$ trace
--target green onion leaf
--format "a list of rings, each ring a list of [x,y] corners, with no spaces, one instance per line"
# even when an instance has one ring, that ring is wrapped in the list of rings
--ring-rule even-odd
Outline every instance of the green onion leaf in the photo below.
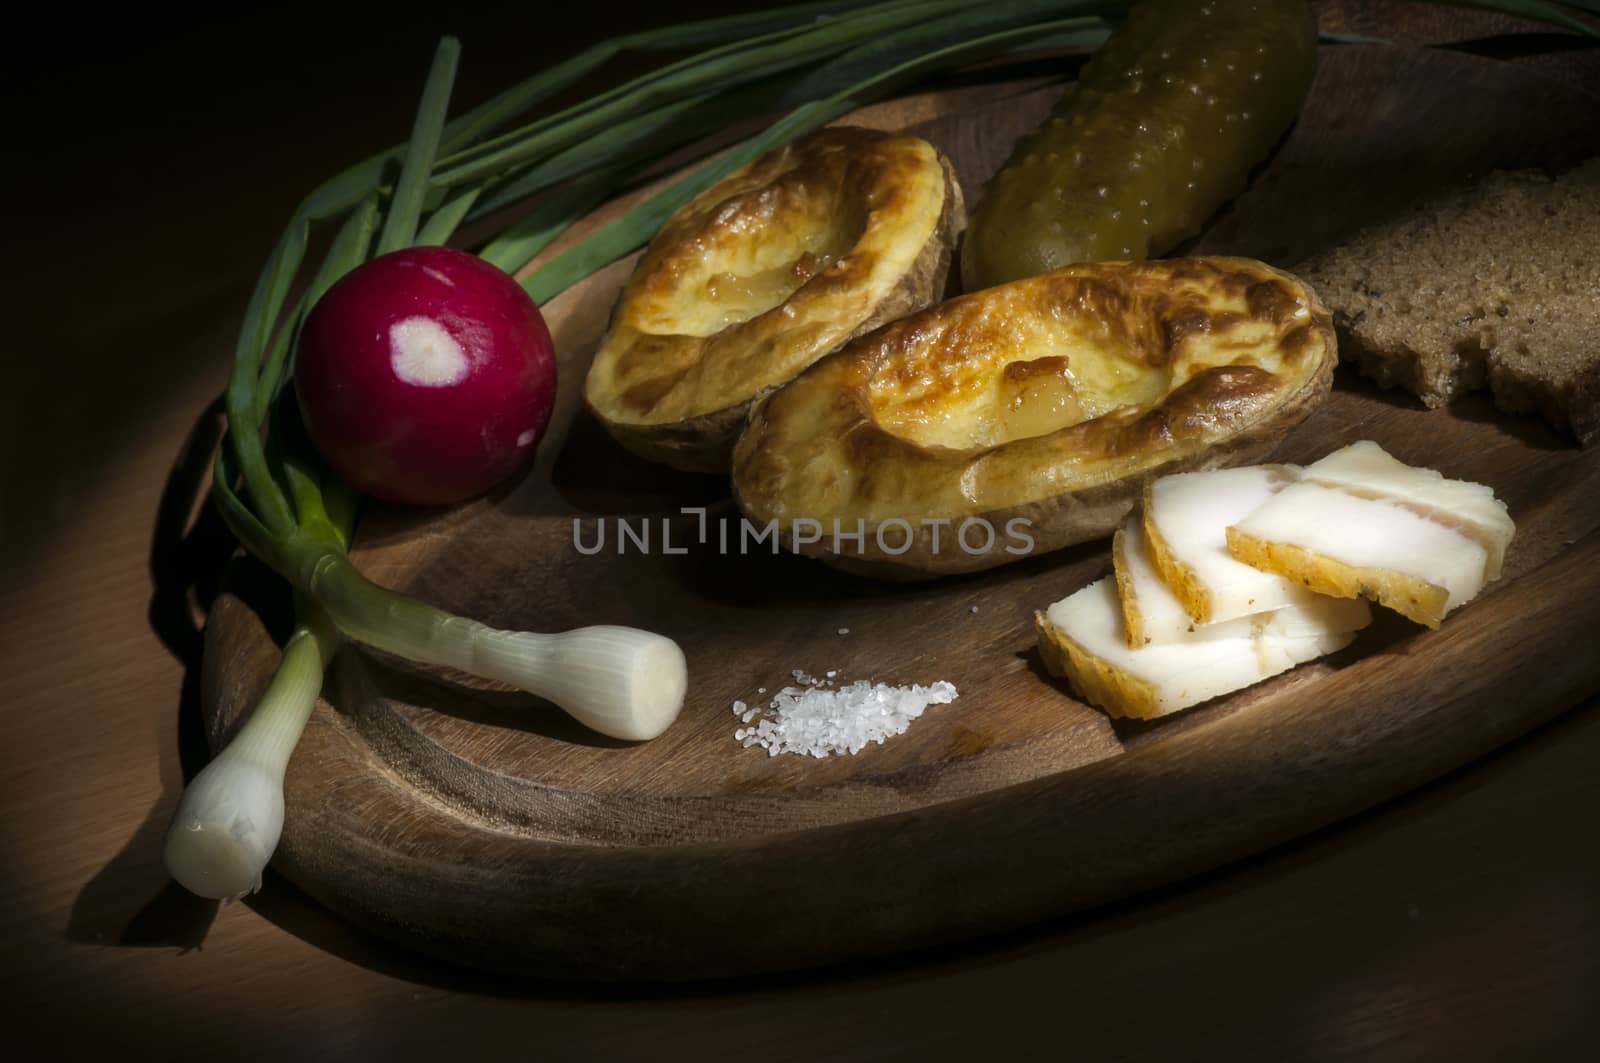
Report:
[[[277,535],[292,529],[294,521],[287,500],[266,467],[260,434],[260,420],[256,415],[259,372],[263,355],[284,303],[290,283],[305,254],[309,225],[301,219],[291,223],[273,250],[253,292],[236,349],[227,392],[228,438],[243,474],[246,492],[266,527]]]
[[[1319,35],[1319,42],[1327,44],[1370,45],[1393,45],[1394,41],[1390,39],[1367,36],[1358,34],[1321,31]]]
[[[441,151],[454,153],[552,94],[568,86],[623,52],[660,52],[737,41],[805,25],[834,14],[858,9],[860,3],[835,1],[792,5],[765,11],[738,14],[642,31],[602,41],[548,70],[529,78],[447,125]]]
[[[574,180],[550,195],[525,217],[506,229],[500,236],[479,251],[480,257],[513,275],[571,225],[602,204],[629,179],[631,171],[626,167],[609,167]]]
[[[488,177],[518,163],[545,158],[639,112],[692,95],[731,88],[812,62],[904,23],[909,13],[922,18],[964,5],[971,0],[897,0],[866,8],[807,31],[786,30],[702,53],[533,123],[512,134],[480,144],[470,151],[442,160],[439,180],[451,183]]]
[[[1071,18],[1019,27],[974,38],[926,53],[797,109],[766,130],[712,163],[706,164],[603,227],[523,279],[523,285],[537,303],[542,303],[572,284],[645,243],[673,212],[730,172],[772,148],[821,125],[871,99],[878,98],[933,69],[954,66],[999,53],[1031,37],[1081,29],[1082,21]]]
[[[314,304],[335,282],[368,259],[377,225],[379,206],[378,196],[374,193],[364,198],[347,218],[333,242],[307,293],[309,303]]]
[[[414,244],[424,246],[444,246],[472,209],[485,186],[481,185],[469,189],[447,200],[432,213],[417,234]]]
[[[220,515],[232,534],[248,552],[274,568],[278,569],[278,553],[275,537],[235,493],[232,485],[235,478],[230,449],[226,444],[218,448],[213,465],[212,495]]]
[[[341,550],[345,548],[344,538],[325,508],[319,466],[306,460],[298,450],[286,449],[281,458],[284,478],[289,487],[296,511],[297,520],[303,532]]]
[[[343,546],[349,548],[360,507],[361,495],[337,476],[329,476],[322,485],[324,509]]]
[[[359,204],[342,225],[310,287],[297,304],[290,318],[294,326],[279,330],[260,372],[253,407],[256,424],[264,419],[286,376],[285,370],[304,315],[330,286],[351,269],[366,260],[377,225],[378,201],[376,194],[371,194]]]
[[[429,178],[438,149],[460,54],[460,44],[454,37],[445,37],[440,42],[426,83],[401,171],[378,242],[377,254],[382,255],[411,245],[415,239]]]
[[[844,86],[870,77],[874,72],[898,65],[935,50],[1003,30],[1035,24],[1046,17],[1081,16],[1086,29],[1108,17],[1125,13],[1132,0],[1015,0],[1011,2],[972,5],[871,38],[838,56],[835,60],[792,83],[784,103],[792,105],[830,94]]]
[[[1494,12],[1559,26],[1579,34],[1600,38],[1600,28],[1577,18],[1565,11],[1562,7],[1570,7],[1594,13],[1600,5],[1582,0],[1562,0],[1558,3],[1541,0],[1433,0],[1443,5]]]
[[[619,122],[596,136],[535,164],[518,167],[496,183],[492,192],[480,200],[472,216],[482,216],[520,201],[558,183],[600,167],[615,169],[626,158],[637,166],[654,160],[669,149],[699,139],[721,127],[717,123],[726,121],[719,97],[704,95],[677,101]]]

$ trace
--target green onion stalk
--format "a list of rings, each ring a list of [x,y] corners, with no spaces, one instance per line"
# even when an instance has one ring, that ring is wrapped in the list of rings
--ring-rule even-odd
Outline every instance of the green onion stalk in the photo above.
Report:
[[[356,164],[320,185],[297,207],[268,258],[246,309],[226,394],[228,432],[215,458],[212,498],[238,541],[292,584],[297,621],[275,674],[249,717],[185,792],[165,842],[166,865],[180,884],[205,897],[232,898],[257,889],[283,827],[283,773],[320,694],[325,670],[342,640],[353,640],[398,657],[498,680],[549,700],[601,733],[632,740],[654,738],[678,715],[687,685],[683,654],[671,639],[635,629],[603,625],[555,635],[497,630],[377,585],[361,574],[347,556],[360,499],[325,468],[281,414],[300,326],[317,299],[344,274],[374,256],[416,244],[445,245],[462,225],[536,196],[530,211],[477,250],[484,259],[514,275],[539,304],[647,242],[673,212],[736,167],[849,111],[935,74],[1039,47],[1090,47],[1102,41],[1133,0],[882,0],[876,3],[804,3],[621,36],[597,44],[451,119],[446,113],[461,49],[453,38],[442,40],[432,63],[409,141]],[[734,149],[692,170],[533,270],[528,264],[569,227],[663,157],[725,128],[767,121]],[[517,118],[620,54],[677,52],[700,51],[563,109],[508,129]],[[1594,0],[1437,0],[1445,4],[1517,15],[1595,37],[1595,28],[1572,12],[1596,13]],[[339,225],[324,258],[294,300],[314,225]]]

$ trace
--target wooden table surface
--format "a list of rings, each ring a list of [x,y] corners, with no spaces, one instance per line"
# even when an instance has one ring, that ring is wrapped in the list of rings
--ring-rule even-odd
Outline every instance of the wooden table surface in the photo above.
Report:
[[[276,876],[249,902],[219,907],[190,898],[164,876],[159,843],[185,778],[205,760],[196,712],[200,608],[213,590],[228,544],[205,512],[185,540],[186,514],[162,501],[170,473],[224,377],[227,352],[257,266],[300,194],[345,163],[403,137],[434,38],[448,29],[466,45],[458,99],[470,102],[608,32],[742,6],[707,2],[573,11],[541,24],[533,8],[361,22],[304,5],[274,6],[270,26],[167,29],[133,13],[87,27],[58,20],[29,36],[7,164],[15,239],[2,267],[11,315],[7,362],[22,377],[0,391],[0,661],[9,747],[0,765],[0,961],[11,1044],[52,1059],[88,1050],[211,1051],[242,1058],[435,1057],[440,1049],[517,1051],[553,1059],[665,1058],[868,1059],[1071,1054],[1080,1059],[1588,1059],[1600,1029],[1600,771],[1600,705],[1591,703],[1493,757],[1392,805],[1229,870],[1096,913],[965,948],[780,979],[656,990],[513,982],[434,965],[352,930]],[[1483,40],[1528,27],[1491,18],[1355,0],[1327,6],[1323,23],[1426,42],[1472,39],[1476,50],[1600,90],[1595,50],[1568,51],[1546,36]],[[1574,632],[1574,652],[1594,652],[1593,632]],[[593,84],[628,74],[620,61]]]

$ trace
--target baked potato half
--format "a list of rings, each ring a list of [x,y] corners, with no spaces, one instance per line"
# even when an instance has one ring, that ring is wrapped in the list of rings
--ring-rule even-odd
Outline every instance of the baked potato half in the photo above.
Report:
[[[647,458],[693,471],[725,471],[751,402],[856,336],[937,300],[943,291],[955,238],[965,221],[962,197],[951,165],[931,144],[917,137],[845,126],[823,129],[751,161],[685,205],[662,226],[625,285],[585,381],[587,406],[621,444]]]
[[[733,489],[743,513],[759,525],[776,520],[783,544],[846,568],[882,576],[913,578],[980,569],[1111,534],[1151,479],[1174,472],[1256,462],[1329,393],[1337,354],[1329,314],[1306,284],[1261,262],[1237,258],[1192,258],[1154,261],[1086,263],[972,293],[923,310],[856,340],[757,404],[733,454]]]

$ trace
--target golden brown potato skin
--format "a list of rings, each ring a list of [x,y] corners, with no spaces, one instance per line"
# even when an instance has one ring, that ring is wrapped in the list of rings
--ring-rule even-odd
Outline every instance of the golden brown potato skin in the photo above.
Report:
[[[725,471],[751,402],[856,336],[932,302],[942,293],[956,236],[966,221],[961,193],[948,160],[921,138],[843,126],[826,128],[752,161],[691,201],[666,223],[639,262],[621,295],[585,383],[585,403],[625,447],[653,460],[693,471]]]
[[[963,296],[924,310],[861,337],[758,403],[734,451],[733,488],[740,507],[758,525],[774,519],[787,531],[799,517],[868,531],[865,546],[832,553],[829,537],[800,549],[842,567],[885,577],[912,578],[988,568],[1019,558],[1001,547],[976,555],[951,546],[951,526],[944,527],[938,551],[924,520],[986,519],[1000,536],[1008,519],[1025,518],[1035,554],[1111,534],[1151,478],[1169,473],[1253,462],[1265,456],[1330,390],[1337,349],[1328,313],[1308,287],[1290,275],[1248,258],[1195,258],[1144,262],[1082,264]],[[872,529],[896,517],[914,526],[910,548],[898,554],[880,549]],[[1056,422],[1035,418],[1027,406],[1047,400]],[[897,549],[903,537],[897,525],[888,545]],[[1051,390],[1029,393],[1036,380]]]

